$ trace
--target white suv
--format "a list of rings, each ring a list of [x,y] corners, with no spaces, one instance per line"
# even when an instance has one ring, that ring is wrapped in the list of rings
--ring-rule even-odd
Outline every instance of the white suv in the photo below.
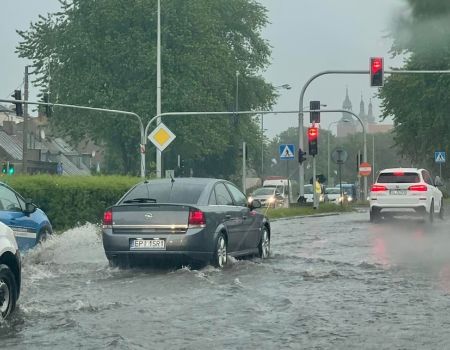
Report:
[[[12,229],[0,222],[0,320],[7,318],[10,313],[14,310],[20,294],[21,278],[21,260],[18,248]]]
[[[423,215],[428,221],[432,222],[436,213],[442,220],[444,216],[443,199],[442,192],[436,187],[444,185],[438,176],[433,180],[429,172],[425,169],[409,168],[394,168],[382,170],[379,174],[376,183],[372,185],[369,198],[370,202],[370,221],[375,221],[381,217],[380,212],[393,211],[397,209],[410,209]]]

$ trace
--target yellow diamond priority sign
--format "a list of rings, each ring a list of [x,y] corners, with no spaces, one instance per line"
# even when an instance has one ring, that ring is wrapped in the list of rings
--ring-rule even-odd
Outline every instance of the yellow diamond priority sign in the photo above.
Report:
[[[152,132],[148,137],[148,138],[161,152],[174,140],[176,136],[162,123],[160,123]]]

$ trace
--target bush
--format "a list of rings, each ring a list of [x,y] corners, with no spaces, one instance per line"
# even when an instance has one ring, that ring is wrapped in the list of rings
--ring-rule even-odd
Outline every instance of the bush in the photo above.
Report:
[[[13,188],[25,198],[31,198],[35,204],[45,212],[49,218],[52,224],[54,229],[59,231],[89,222],[94,223],[99,223],[102,218],[104,210],[108,207],[116,203],[125,192],[135,184],[142,180],[136,177],[114,176],[85,176],[81,177],[71,176],[37,175],[30,176],[24,175],[19,176],[13,176],[3,177],[2,180]]]

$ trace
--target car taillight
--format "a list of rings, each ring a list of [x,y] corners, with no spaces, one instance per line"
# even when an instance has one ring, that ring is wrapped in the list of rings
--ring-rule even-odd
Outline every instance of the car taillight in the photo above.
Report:
[[[112,210],[108,210],[104,213],[103,220],[103,226],[106,227],[110,228],[112,227],[113,219]]]
[[[195,209],[191,209],[189,213],[189,217],[188,222],[189,226],[205,226],[206,224],[206,222],[204,212]]]
[[[426,189],[428,189],[426,185],[413,185],[409,186],[408,190],[411,191],[415,191],[424,192],[428,190]]]
[[[372,185],[371,190],[371,192],[380,192],[385,191],[387,190],[386,186],[380,185]]]

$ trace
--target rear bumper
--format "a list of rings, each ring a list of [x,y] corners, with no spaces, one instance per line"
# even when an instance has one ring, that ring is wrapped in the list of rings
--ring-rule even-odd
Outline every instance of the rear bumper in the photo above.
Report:
[[[149,259],[153,260],[174,258],[179,259],[192,259],[205,261],[209,261],[212,257],[214,246],[214,238],[212,234],[205,231],[205,229],[190,229],[184,234],[122,234],[112,233],[112,229],[103,229],[102,235],[105,254],[109,259],[116,256],[125,256]],[[130,242],[137,238],[157,238],[165,240],[165,250],[130,250]]]
[[[423,213],[429,211],[429,210],[425,204],[426,203],[411,205],[413,204],[384,204],[380,205],[380,203],[371,203],[370,206],[370,210],[388,211],[393,210],[391,211],[398,209],[405,209]]]
[[[428,197],[415,195],[413,196],[409,195],[405,196],[375,196],[371,195],[369,203],[370,203],[370,209],[374,208],[378,210],[403,209],[408,209],[416,211],[429,211],[430,205],[430,201]]]

